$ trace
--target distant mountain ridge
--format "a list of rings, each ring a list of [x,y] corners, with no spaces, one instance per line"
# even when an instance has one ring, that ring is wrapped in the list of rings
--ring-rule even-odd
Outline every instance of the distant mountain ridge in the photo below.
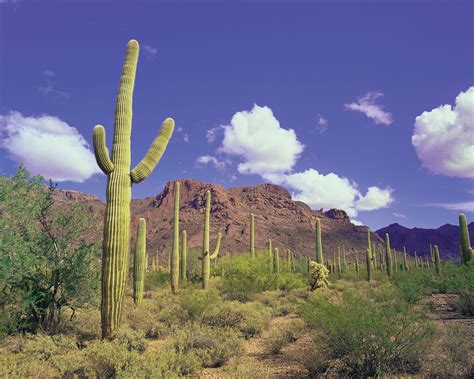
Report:
[[[457,225],[447,224],[443,225],[436,229],[412,228],[408,228],[396,223],[380,229],[375,232],[384,239],[386,233],[389,233],[391,246],[398,250],[403,250],[404,245],[411,256],[416,251],[418,255],[428,255],[430,244],[439,246],[441,256],[447,258],[459,259],[459,228]],[[474,222],[471,222],[468,226],[472,244],[474,233]]]

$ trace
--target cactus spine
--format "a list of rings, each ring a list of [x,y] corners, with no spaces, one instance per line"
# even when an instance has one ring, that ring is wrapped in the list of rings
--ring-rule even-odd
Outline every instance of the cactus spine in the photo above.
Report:
[[[254,214],[252,213],[251,212],[250,219],[250,254],[252,258],[255,258],[255,236],[254,232],[255,224]]]
[[[203,235],[202,262],[202,289],[207,289],[210,277],[210,261],[214,259],[218,256],[220,247],[221,240],[222,234],[218,233],[215,250],[214,250],[213,254],[210,254],[210,215],[211,193],[208,189],[206,195],[206,205],[204,215],[204,230]]]
[[[389,235],[390,234],[386,233],[385,252],[385,257],[387,273],[388,276],[391,277],[393,276],[393,267],[391,251],[390,244],[390,240]]]
[[[111,158],[106,145],[106,138],[104,126],[99,125],[95,126],[93,132],[93,141],[95,157],[98,165],[108,177],[106,192],[106,205],[104,227],[101,291],[101,317],[102,337],[111,339],[115,337],[120,323],[128,264],[130,236],[130,212],[131,188],[133,183],[138,183],[146,179],[159,161],[164,152],[174,130],[174,121],[170,118],[166,119],[163,123],[159,134],[140,163],[130,170],[131,158],[130,140],[132,124],[132,101],[136,70],[139,52],[139,44],[135,39],[128,42],[116,103],[113,144]]]
[[[322,264],[323,264],[323,259],[322,242],[321,229],[320,218],[316,218],[315,226],[316,228],[316,251],[315,258],[317,263]]]
[[[436,273],[440,274],[440,255],[439,250],[437,245],[434,245],[434,253],[433,251],[434,258],[434,262]]]
[[[371,249],[369,248],[367,249],[366,250],[366,257],[367,275],[367,280],[370,282],[372,279],[372,270],[371,253]]]
[[[146,266],[146,222],[144,218],[140,218],[137,228],[137,237],[135,243],[134,261],[133,272],[133,296],[135,305],[137,306],[141,303],[143,298],[144,281]]]
[[[171,287],[173,293],[176,294],[179,288],[179,220],[180,198],[180,182],[176,180],[174,187],[174,209],[173,232],[173,243],[172,247],[170,271]]]
[[[274,249],[273,260],[273,270],[275,274],[279,274],[280,270],[279,259],[279,249],[275,247]]]
[[[187,277],[187,234],[186,230],[183,230],[181,234],[181,245],[180,264],[181,262],[180,271],[181,279],[184,281]]]
[[[468,229],[466,216],[464,214],[460,214],[459,217],[459,223],[460,241],[461,249],[462,253],[461,258],[462,263],[467,264],[472,258],[469,248],[471,247],[470,242],[469,230]]]

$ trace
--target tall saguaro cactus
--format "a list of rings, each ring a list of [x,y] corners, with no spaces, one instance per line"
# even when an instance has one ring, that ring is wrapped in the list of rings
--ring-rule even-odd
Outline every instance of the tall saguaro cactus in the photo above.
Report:
[[[320,218],[316,218],[315,224],[316,230],[316,251],[315,258],[317,263],[322,264],[323,264],[323,255],[322,244],[321,227]]]
[[[254,231],[255,223],[254,215],[252,212],[250,215],[250,254],[252,258],[255,258],[255,234],[254,236],[255,229]]]
[[[125,288],[130,238],[130,212],[131,188],[133,183],[138,183],[147,178],[159,161],[164,152],[174,130],[174,121],[170,118],[165,120],[159,133],[143,159],[131,171],[131,140],[132,118],[132,101],[136,70],[139,52],[139,44],[135,39],[128,42],[116,103],[113,141],[111,157],[106,146],[106,138],[104,126],[98,125],[94,127],[93,134],[94,152],[98,166],[108,177],[106,192],[106,204],[104,228],[102,266],[101,321],[103,338],[114,338],[120,323]]]
[[[204,215],[204,230],[203,235],[202,262],[202,289],[207,289],[210,277],[210,261],[218,256],[222,236],[220,232],[218,235],[215,249],[213,253],[214,254],[210,254],[210,215],[211,193],[208,189],[206,195],[206,205]]]
[[[462,254],[461,258],[462,262],[462,263],[467,264],[471,258],[471,255],[469,249],[471,247],[470,242],[469,230],[468,229],[466,216],[464,214],[460,214],[459,217],[459,222],[460,242]]]
[[[276,246],[274,249],[273,258],[273,271],[275,274],[279,274],[280,270],[280,267],[279,250]]]
[[[387,273],[388,276],[391,277],[393,276],[393,267],[391,251],[390,244],[390,240],[389,235],[390,234],[386,233],[385,250],[385,257]]]
[[[173,241],[171,257],[170,268],[170,273],[171,287],[173,294],[177,294],[179,287],[179,264],[180,266],[179,257],[179,221],[180,199],[180,182],[176,180],[174,187],[174,207],[173,230]]]
[[[440,272],[440,264],[441,262],[439,250],[437,245],[434,245],[434,253],[433,251],[435,269],[437,274],[441,273]]]
[[[186,230],[183,230],[181,234],[181,245],[180,264],[181,262],[180,270],[180,274],[182,281],[186,280],[187,276],[187,234]]]
[[[366,258],[367,276],[367,280],[370,282],[372,279],[372,271],[371,252],[371,248],[367,248],[369,249],[366,249]]]
[[[134,260],[133,271],[133,296],[135,305],[138,305],[142,302],[143,298],[144,280],[146,267],[146,222],[144,218],[140,218],[137,228],[137,236],[135,244]]]

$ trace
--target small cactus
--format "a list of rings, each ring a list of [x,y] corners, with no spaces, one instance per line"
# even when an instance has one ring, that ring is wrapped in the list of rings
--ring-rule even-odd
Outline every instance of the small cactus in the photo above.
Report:
[[[170,269],[170,273],[171,287],[173,294],[177,294],[179,287],[179,264],[180,266],[179,257],[179,219],[180,197],[180,182],[176,181],[174,184],[174,207],[173,230],[173,240],[171,256]]]
[[[133,297],[135,305],[138,306],[142,302],[143,296],[144,283],[146,259],[146,222],[144,218],[140,218],[138,223],[137,230],[137,237],[135,243],[134,261],[133,272]]]
[[[371,249],[367,248],[369,249],[366,249],[366,257],[367,275],[367,280],[370,282],[372,279],[372,270],[371,253]]]
[[[322,264],[315,262],[310,262],[309,267],[309,272],[308,276],[309,284],[310,291],[314,291],[318,288],[322,288],[327,287],[329,283],[328,280],[328,276],[329,272],[327,268]]]
[[[322,244],[321,229],[320,218],[316,218],[315,224],[316,230],[316,251],[315,258],[317,263],[323,264],[323,255]]]
[[[255,234],[254,236],[255,228],[255,220],[254,215],[252,212],[250,215],[250,254],[252,258],[255,258]]]
[[[385,257],[387,273],[388,276],[391,277],[393,276],[393,267],[391,251],[390,244],[390,240],[389,235],[390,234],[386,233],[385,252]]]
[[[280,270],[280,268],[279,249],[275,247],[274,249],[273,258],[273,271],[275,274],[279,274]]]
[[[357,256],[355,259],[355,266],[356,274],[359,275],[359,261]]]
[[[434,262],[436,273],[439,274],[440,272],[440,255],[439,250],[437,245],[434,245],[434,252],[433,254],[434,258]]]
[[[181,234],[181,245],[180,264],[181,262],[180,271],[181,279],[184,281],[187,277],[187,234],[186,230],[183,230]]]
[[[469,250],[471,246],[470,242],[469,229],[468,229],[466,216],[464,214],[460,214],[459,217],[459,224],[460,242],[462,254],[461,257],[462,263],[466,264],[472,259],[472,255]]]

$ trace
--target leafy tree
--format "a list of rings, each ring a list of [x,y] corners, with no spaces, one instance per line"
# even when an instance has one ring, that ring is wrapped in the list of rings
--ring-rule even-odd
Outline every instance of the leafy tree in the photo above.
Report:
[[[0,292],[0,327],[5,334],[16,330],[35,331],[40,328],[49,333],[54,333],[59,325],[63,308],[70,307],[74,313],[75,307],[96,297],[99,280],[98,259],[99,247],[89,242],[91,229],[96,224],[83,204],[78,203],[71,206],[61,206],[54,203],[56,187],[50,181],[49,186],[45,185],[42,176],[31,177],[25,168],[21,167],[13,177],[0,176]]]

